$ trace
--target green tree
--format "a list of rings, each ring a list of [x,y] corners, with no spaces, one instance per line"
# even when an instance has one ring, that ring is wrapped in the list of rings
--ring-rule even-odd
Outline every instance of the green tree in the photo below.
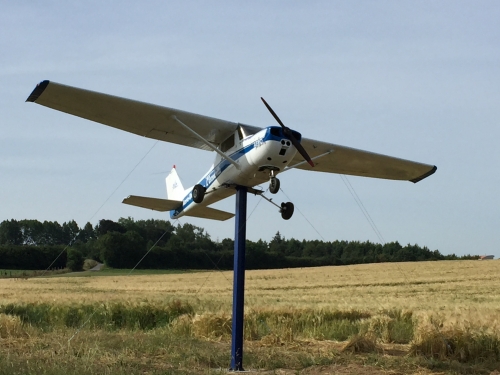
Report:
[[[302,242],[297,240],[293,238],[292,238],[286,242],[286,247],[285,254],[288,256],[292,256],[299,257],[302,255],[303,249]]]
[[[287,247],[286,243],[285,238],[281,236],[280,232],[278,231],[269,243],[269,251],[275,253],[284,255],[286,253]]]
[[[68,243],[62,227],[57,221],[52,222],[50,221],[43,221],[43,233],[40,240],[40,244],[51,245],[67,245]]]
[[[21,230],[21,226],[20,226],[18,221],[13,219],[11,220],[6,220],[0,223],[0,244],[5,245],[21,245],[23,242],[23,238]]]
[[[249,269],[262,269],[271,268],[272,264],[269,264],[269,259],[268,244],[260,239],[256,243],[248,240],[246,242],[246,267]]]
[[[100,257],[105,263],[107,265],[114,268],[133,268],[145,254],[145,241],[136,231],[130,231],[124,234],[116,232],[109,232],[99,237],[97,244],[100,250]]]
[[[125,233],[127,230],[124,226],[111,220],[103,219],[102,219],[96,227],[95,231],[98,237],[107,234],[108,232],[112,232]]]
[[[198,249],[207,251],[216,250],[216,245],[210,240],[210,236],[205,232],[203,228],[198,227],[188,223],[182,225],[178,225],[175,231],[175,236],[170,239],[169,243],[174,241],[178,250],[183,250],[187,251],[189,250]]]
[[[94,229],[91,223],[87,222],[83,228],[81,230],[78,235],[78,240],[84,243],[86,243],[91,240],[95,240],[96,238],[96,234]]]
[[[77,239],[78,234],[79,236],[80,230],[80,229],[78,225],[75,220],[72,220],[68,222],[64,222],[62,226],[62,231],[64,235],[64,244],[70,245],[71,246]]]
[[[38,245],[43,243],[44,233],[44,229],[43,225],[40,221],[36,220],[29,220],[25,219],[20,221],[21,230],[23,238],[23,243],[27,245]]]
[[[222,240],[222,241],[219,245],[219,249],[222,251],[234,251],[234,240],[229,238],[226,238]],[[248,248],[248,243],[251,241],[247,241],[247,246]]]
[[[137,225],[140,230],[139,232],[145,240],[150,241],[157,244],[157,246],[163,246],[167,243],[174,232],[175,228],[169,221],[149,219],[150,220],[141,220],[137,221]]]

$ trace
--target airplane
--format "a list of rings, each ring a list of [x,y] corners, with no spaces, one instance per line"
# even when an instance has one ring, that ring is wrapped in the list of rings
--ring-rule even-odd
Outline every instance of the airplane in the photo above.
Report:
[[[402,159],[302,137],[301,133],[287,127],[263,98],[261,100],[279,125],[262,128],[218,119],[184,111],[73,87],[46,80],[38,84],[26,100],[63,112],[149,138],[215,152],[215,160],[206,174],[192,188],[184,189],[175,167],[166,178],[167,199],[154,198],[132,195],[124,199],[122,203],[163,212],[170,211],[171,220],[186,216],[225,221],[235,215],[209,206],[236,193],[237,186],[246,187],[249,192],[261,196],[278,208],[283,219],[288,220],[293,216],[294,204],[286,201],[278,205],[264,195],[263,189],[258,189],[259,185],[269,182],[269,193],[276,194],[280,189],[280,181],[276,175],[294,169],[396,180],[405,180],[416,183],[433,174],[437,170],[436,166]]]

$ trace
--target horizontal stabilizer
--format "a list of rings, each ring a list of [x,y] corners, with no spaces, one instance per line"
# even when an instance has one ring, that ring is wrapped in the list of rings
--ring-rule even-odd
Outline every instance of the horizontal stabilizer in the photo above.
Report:
[[[186,212],[184,216],[188,216],[208,219],[224,221],[234,217],[233,213],[223,211],[208,207],[199,205],[196,206]]]
[[[182,201],[175,200],[171,200],[155,198],[136,196],[131,195],[124,199],[122,203],[149,209],[162,212],[173,210],[178,208],[182,205]]]

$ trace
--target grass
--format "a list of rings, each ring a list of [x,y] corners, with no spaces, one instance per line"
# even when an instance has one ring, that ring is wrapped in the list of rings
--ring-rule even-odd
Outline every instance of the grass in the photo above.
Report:
[[[230,343],[224,340],[218,341],[180,335],[164,327],[148,331],[135,331],[121,330],[117,331],[89,330],[77,335],[68,343],[75,330],[59,329],[46,333],[32,331],[29,337],[17,337],[3,342],[0,351],[0,374],[90,374],[218,374],[229,367],[230,359]],[[387,355],[387,348],[379,344],[379,352],[370,352],[343,350],[344,343],[311,340],[270,344],[266,342],[254,341],[245,342],[244,365],[246,369],[252,369],[267,374],[283,373],[298,374],[328,374],[332,373],[353,374],[392,374],[396,373],[413,374],[488,374],[495,369],[495,364],[490,363],[476,364],[462,363],[455,361],[439,361],[422,357],[409,357],[402,355]],[[279,369],[288,369],[287,373]]]
[[[67,275],[58,275],[55,277],[92,277],[115,276],[127,276],[132,275],[137,276],[144,275],[142,276],[155,275],[171,275],[191,273],[202,272],[206,272],[208,271],[190,270],[166,270],[136,269],[132,270],[128,269],[117,269],[104,267],[99,271],[89,271],[89,270],[78,272],[73,272]]]
[[[184,304],[177,299],[164,306],[148,304],[140,304],[136,305],[121,303],[101,304],[91,304],[53,305],[46,303],[12,304],[0,305],[0,313],[10,316],[18,317],[23,324],[45,330],[49,330],[60,327],[79,328],[83,326],[94,329],[137,329],[146,330],[169,324],[174,319],[184,314],[192,314],[194,309],[188,304]]]
[[[455,261],[441,262],[366,265],[301,269],[246,271],[245,367],[275,371],[283,367],[299,373],[385,373],[389,371],[420,374],[438,372],[442,373],[487,374],[500,367],[499,306],[497,262]],[[231,325],[232,272],[199,272],[179,273],[147,271],[126,276],[128,269],[93,272],[91,277],[51,277],[31,279],[0,279],[0,373],[80,373],[84,374],[107,373],[210,373],[229,365]]]
[[[128,269],[115,269],[104,266],[100,271],[94,271],[86,270],[78,272],[72,272],[68,269],[48,270],[7,270],[9,269],[0,270],[0,279],[10,278],[19,279],[25,279],[41,277],[90,277],[113,276],[144,275],[161,275],[180,274],[200,272],[206,272],[208,271],[192,270],[166,270],[136,269],[132,270]]]
[[[7,270],[9,269],[0,270],[0,279],[10,278],[23,279],[31,278],[36,277],[46,277],[50,276],[67,274],[70,270],[65,268],[64,269],[42,270]]]
[[[413,355],[420,355],[430,358],[442,360],[447,360],[451,359],[461,362],[485,362],[487,361],[500,363],[500,333],[486,326],[479,326],[469,322],[457,323],[453,325],[444,327],[442,323],[437,322],[432,319],[423,319],[419,324],[416,330],[415,339],[411,342],[410,353]]]
[[[58,328],[81,328],[111,330],[125,329],[132,330],[149,330],[160,327],[169,327],[180,334],[189,335],[210,339],[230,339],[231,331],[231,315],[226,312],[195,314],[194,309],[190,304],[178,300],[174,300],[164,305],[147,303],[136,304],[119,302],[115,303],[53,305],[46,303],[11,304],[0,305],[0,313],[17,318],[25,325],[46,331]],[[256,309],[245,313],[245,339],[250,340],[273,340],[281,342],[289,342],[298,339],[332,340],[343,341],[362,332],[369,332],[373,336],[384,342],[395,342],[394,337],[399,338],[398,343],[409,343],[413,336],[413,331],[406,335],[408,328],[401,323],[409,321],[400,314],[393,318],[382,311],[373,316],[368,312],[316,310],[309,309],[283,310]],[[411,327],[413,327],[413,321],[409,320]],[[401,326],[405,327],[402,331]]]

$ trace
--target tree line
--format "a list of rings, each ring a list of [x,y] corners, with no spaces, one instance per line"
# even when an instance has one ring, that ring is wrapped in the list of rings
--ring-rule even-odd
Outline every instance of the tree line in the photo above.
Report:
[[[174,226],[167,220],[136,220],[130,218],[121,218],[116,222],[104,219],[94,226],[87,222],[81,229],[74,220],[61,224],[57,222],[32,220],[6,220],[0,223],[0,269],[39,269],[68,267],[73,270],[81,270],[84,259],[93,259],[114,268],[132,268],[140,261],[138,268],[149,269],[232,269],[234,242],[229,237],[220,241],[213,241],[203,228],[188,224]],[[284,238],[279,232],[268,242],[262,240],[246,242],[246,269],[282,268],[386,262],[395,262],[475,258],[471,256],[458,257],[454,254],[444,255],[437,250],[432,251],[416,244],[403,246],[397,242],[382,244],[354,241],[336,241],[330,242],[315,240],[310,241]]]

